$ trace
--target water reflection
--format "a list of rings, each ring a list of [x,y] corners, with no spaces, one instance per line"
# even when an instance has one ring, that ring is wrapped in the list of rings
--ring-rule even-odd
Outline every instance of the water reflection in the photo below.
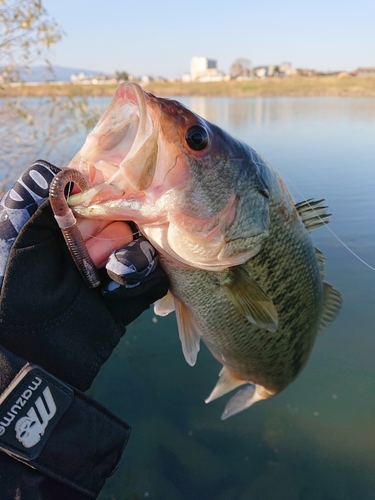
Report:
[[[375,104],[371,98],[276,98],[259,97],[253,98],[217,98],[193,97],[191,98],[181,98],[180,101],[186,104],[191,109],[208,120],[215,123],[220,122],[232,126],[246,124],[251,126],[258,125],[266,125],[275,122],[279,123],[319,121],[325,116],[330,120],[350,121],[357,120],[370,126],[374,132],[374,120]]]

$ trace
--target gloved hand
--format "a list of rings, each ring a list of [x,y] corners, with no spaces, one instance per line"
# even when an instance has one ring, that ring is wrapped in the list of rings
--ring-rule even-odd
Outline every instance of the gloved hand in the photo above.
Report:
[[[167,293],[168,281],[163,271],[148,260],[140,259],[135,268],[129,260],[136,245],[112,258],[116,262],[124,258],[131,278],[127,287],[112,283],[105,269],[100,270],[103,285],[102,289],[89,289],[75,266],[47,200],[49,183],[59,170],[46,162],[39,161],[27,170],[0,204],[0,339],[0,448],[7,448],[6,439],[13,442],[7,452],[32,467],[28,467],[0,452],[0,489],[3,500],[19,497],[23,499],[95,498],[108,475],[116,464],[129,435],[129,427],[93,400],[80,392],[86,390],[125,332],[125,327],[153,303]],[[17,382],[17,375],[28,367],[28,363],[38,365],[48,372],[45,377],[36,372],[46,385],[41,387],[59,388],[68,395],[62,414],[53,390],[55,409],[45,393],[38,399],[32,392],[39,382],[35,377],[29,384],[29,393]],[[104,264],[110,252],[99,239],[93,238],[88,243],[90,253],[96,263]],[[21,434],[22,426],[32,421],[32,415],[42,431],[32,437],[38,443],[30,447]],[[103,237],[114,232],[99,222],[96,231]],[[80,226],[90,233],[93,229],[92,222],[84,221]],[[67,387],[51,378],[49,373],[73,387]],[[112,245],[124,241],[115,236]],[[116,266],[110,273],[114,277],[117,272]],[[35,414],[35,407],[45,412]],[[30,393],[29,399],[24,401],[22,397]],[[142,270],[142,261],[148,270]]]
[[[168,283],[164,273],[158,268],[136,287],[129,288],[123,287],[117,288],[112,294],[108,292],[108,277],[103,269],[102,280],[105,285],[106,293],[87,287],[72,260],[60,230],[54,218],[48,201],[44,201],[36,210],[20,231],[11,247],[0,296],[0,344],[27,360],[41,366],[51,373],[81,390],[86,390],[125,332],[125,327],[136,318],[154,302],[166,294]],[[29,203],[29,210],[36,208],[35,203]],[[38,162],[43,167],[50,167],[47,163]]]

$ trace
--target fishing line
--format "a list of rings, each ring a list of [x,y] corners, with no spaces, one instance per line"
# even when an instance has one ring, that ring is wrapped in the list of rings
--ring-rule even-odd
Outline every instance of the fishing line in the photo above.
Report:
[[[366,266],[373,271],[375,271],[375,268],[369,264],[364,260],[357,254],[329,227],[327,223],[323,221],[319,214],[318,214],[314,208],[307,200],[301,192],[285,174],[286,173],[282,173],[282,175],[291,185],[306,202],[314,213],[323,223],[323,224],[330,233],[338,240],[341,245],[345,248],[356,258]]]

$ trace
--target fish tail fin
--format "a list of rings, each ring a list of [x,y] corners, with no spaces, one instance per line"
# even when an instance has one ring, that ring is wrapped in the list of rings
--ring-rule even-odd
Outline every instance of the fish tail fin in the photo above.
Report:
[[[258,401],[272,397],[274,394],[267,391],[264,387],[259,385],[250,384],[245,387],[241,389],[229,400],[221,417],[222,421],[238,413],[243,410],[248,408]]]

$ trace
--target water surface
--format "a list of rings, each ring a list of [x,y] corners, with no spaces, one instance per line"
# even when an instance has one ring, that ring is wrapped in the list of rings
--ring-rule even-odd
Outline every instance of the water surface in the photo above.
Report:
[[[342,293],[344,301],[341,313],[335,322],[319,336],[309,363],[295,383],[273,399],[258,403],[251,408],[223,422],[220,417],[228,397],[221,398],[207,405],[203,402],[216,383],[220,367],[203,345],[195,367],[188,366],[183,358],[174,315],[157,319],[151,309],[132,324],[109,362],[105,365],[90,391],[93,396],[133,426],[133,433],[117,472],[107,483],[99,500],[151,499],[166,500],[276,500],[375,499],[375,363],[374,319],[375,273],[352,256],[326,228],[318,228],[312,235],[314,243],[326,257],[326,280]],[[252,146],[278,170],[297,201],[307,198],[325,199],[332,217],[329,227],[351,248],[375,268],[375,98],[183,98],[183,102],[190,108]],[[69,146],[72,157],[83,140],[83,134],[75,136]],[[90,105],[104,107],[109,99],[92,99]],[[47,158],[59,164],[59,156]]]
[[[319,337],[308,365],[296,382],[275,398],[261,403],[223,422],[219,419],[227,397],[205,405],[204,400],[216,383],[220,366],[203,346],[196,367],[189,367],[183,359],[174,317],[156,318],[151,310],[133,324],[90,392],[133,426],[133,433],[117,473],[111,478],[100,496],[101,500],[150,498],[168,500],[197,500],[211,498],[219,500],[266,500],[375,499],[375,364],[374,319],[375,273],[354,258],[326,228],[320,228],[312,234],[314,242],[326,257],[326,280],[342,293],[344,304],[338,319]],[[363,98],[255,98],[251,99],[209,98],[180,99],[190,108],[252,146],[278,170],[290,189],[296,201],[312,197],[325,199],[332,214],[330,227],[350,248],[375,267],[375,100]]]

